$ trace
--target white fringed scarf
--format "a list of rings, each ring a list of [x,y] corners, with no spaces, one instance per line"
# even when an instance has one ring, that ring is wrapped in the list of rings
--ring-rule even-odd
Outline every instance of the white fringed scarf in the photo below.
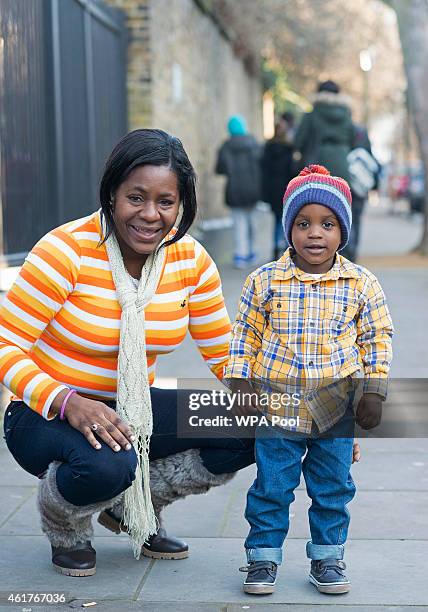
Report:
[[[135,557],[139,559],[142,546],[149,536],[157,531],[157,523],[151,499],[149,472],[149,446],[153,425],[152,411],[147,364],[145,330],[145,307],[153,297],[162,272],[166,249],[163,248],[149,255],[142,269],[141,278],[136,288],[125,267],[122,255],[116,238],[113,233],[106,241],[107,252],[119,303],[122,309],[117,376],[117,396],[116,411],[133,429],[136,437],[134,444],[138,459],[135,481],[124,493],[124,504],[123,521],[128,529]]]

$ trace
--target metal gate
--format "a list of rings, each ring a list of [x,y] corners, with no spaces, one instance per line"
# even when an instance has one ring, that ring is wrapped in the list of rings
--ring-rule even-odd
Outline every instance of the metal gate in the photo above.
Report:
[[[104,160],[115,142],[127,131],[126,99],[126,32],[123,12],[108,7],[99,0],[0,0],[0,199],[1,220],[0,235],[2,260],[10,265],[20,264],[28,251],[41,236],[55,226],[93,211],[97,206],[97,185]]]

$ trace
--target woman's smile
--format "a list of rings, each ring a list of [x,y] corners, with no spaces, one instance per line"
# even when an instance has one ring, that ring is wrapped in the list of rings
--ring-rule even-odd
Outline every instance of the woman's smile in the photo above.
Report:
[[[149,242],[157,238],[159,233],[162,231],[163,227],[155,228],[145,227],[145,226],[135,223],[131,224],[128,224],[128,228],[131,235],[135,239],[144,242],[148,241]]]

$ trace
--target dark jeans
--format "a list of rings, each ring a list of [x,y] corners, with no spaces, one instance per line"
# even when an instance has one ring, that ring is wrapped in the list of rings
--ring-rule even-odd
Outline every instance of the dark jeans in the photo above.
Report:
[[[100,450],[95,450],[80,432],[58,418],[48,421],[22,403],[17,401],[11,403],[6,410],[4,420],[5,439],[10,452],[21,467],[35,476],[41,475],[53,460],[62,463],[57,472],[57,485],[60,492],[67,501],[78,506],[105,501],[119,494],[130,486],[135,477],[136,457],[135,450],[115,452],[103,442]],[[218,474],[236,471],[254,463],[254,441],[250,439],[227,438],[215,439],[186,439],[177,437],[177,391],[151,388],[153,416],[153,432],[150,445],[150,460],[162,458],[192,448],[200,449],[200,454],[203,464],[211,473]],[[110,407],[115,408],[114,402],[106,402]]]

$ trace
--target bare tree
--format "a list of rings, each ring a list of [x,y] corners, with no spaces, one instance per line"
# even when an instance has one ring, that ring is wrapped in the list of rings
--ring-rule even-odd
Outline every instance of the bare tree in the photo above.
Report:
[[[370,91],[370,107],[374,115],[395,111],[402,103],[402,86],[403,82],[400,44],[396,29],[390,27],[391,13],[383,3],[377,0],[354,0],[347,2],[340,0],[213,0],[213,4],[224,21],[233,29],[242,48],[249,47],[256,53],[262,53],[274,65],[284,67],[290,87],[301,95],[308,96],[313,92],[317,81],[332,78],[338,81],[355,101],[354,109],[356,117],[362,118],[362,101],[364,97],[364,80],[359,67],[359,52],[369,47],[375,56],[370,78],[374,85]]]
[[[416,251],[428,256],[428,99],[427,95],[428,87],[428,4],[427,0],[383,0],[396,12],[408,86],[408,97],[410,110],[413,117],[426,179],[425,198],[424,208],[425,212],[424,230],[421,242]]]

